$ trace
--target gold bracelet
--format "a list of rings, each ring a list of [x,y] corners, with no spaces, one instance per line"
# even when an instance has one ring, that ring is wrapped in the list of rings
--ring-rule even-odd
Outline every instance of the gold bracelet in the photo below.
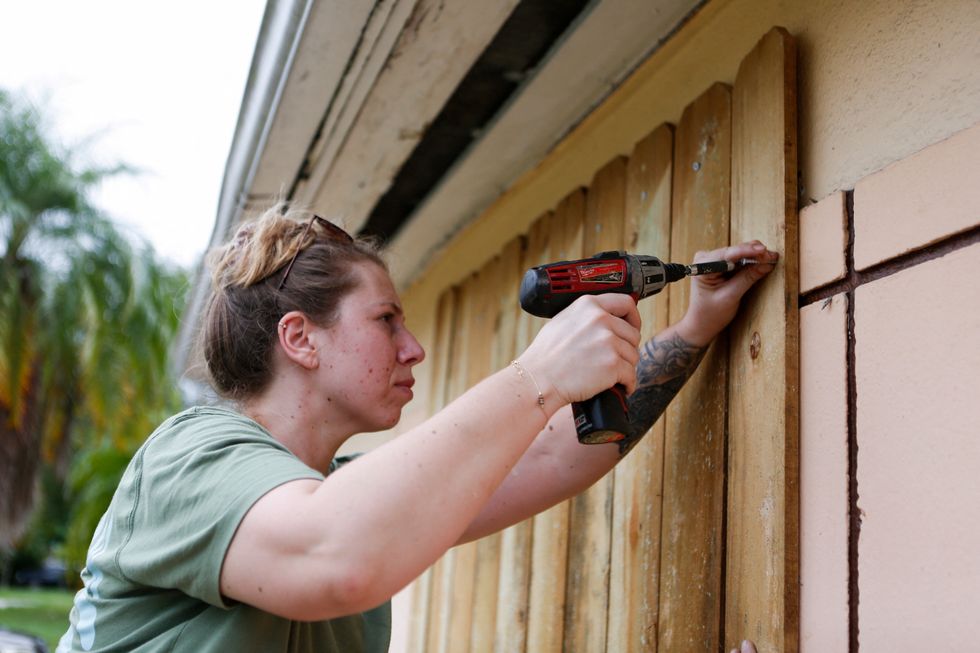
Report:
[[[522,379],[526,377],[532,382],[537,392],[537,403],[544,411],[545,402],[543,394],[534,378],[523,366],[519,361],[515,359],[511,363],[515,368],[518,374]]]

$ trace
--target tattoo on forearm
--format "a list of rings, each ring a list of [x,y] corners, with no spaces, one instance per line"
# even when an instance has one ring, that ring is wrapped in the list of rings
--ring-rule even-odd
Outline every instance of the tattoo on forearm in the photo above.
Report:
[[[666,340],[651,339],[643,346],[636,369],[637,377],[637,388],[628,398],[630,421],[630,431],[625,439],[619,442],[620,454],[625,455],[641,440],[695,370],[708,348],[691,345],[676,334]]]

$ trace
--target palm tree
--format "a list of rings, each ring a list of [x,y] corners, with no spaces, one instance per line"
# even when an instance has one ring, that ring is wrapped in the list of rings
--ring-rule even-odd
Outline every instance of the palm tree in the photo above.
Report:
[[[39,466],[50,463],[60,478],[65,479],[74,460],[82,470],[74,476],[85,479],[85,470],[106,470],[91,461],[106,458],[106,450],[129,454],[160,419],[180,402],[167,370],[167,352],[177,328],[187,283],[185,273],[160,263],[148,248],[137,250],[90,202],[90,193],[102,179],[125,169],[78,167],[74,153],[54,146],[38,111],[0,90],[0,363],[0,553],[9,550],[25,530],[34,504]],[[82,523],[95,522],[86,512],[105,507],[104,491],[94,507],[89,501],[79,505]],[[119,462],[110,468],[118,473]]]

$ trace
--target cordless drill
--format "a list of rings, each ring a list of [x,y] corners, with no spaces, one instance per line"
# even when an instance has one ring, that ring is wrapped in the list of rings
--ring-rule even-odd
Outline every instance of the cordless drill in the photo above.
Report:
[[[737,262],[717,261],[687,265],[663,262],[654,256],[629,254],[624,251],[606,251],[586,259],[556,262],[531,268],[525,274],[520,285],[520,303],[523,309],[532,315],[548,318],[552,317],[583,295],[596,295],[608,293],[628,294],[636,301],[658,293],[669,283],[691,276],[714,273],[726,273],[755,262],[745,258]],[[585,401],[572,404],[575,425],[579,441],[586,444],[596,444],[623,440],[629,428],[629,418],[625,386],[617,385]]]

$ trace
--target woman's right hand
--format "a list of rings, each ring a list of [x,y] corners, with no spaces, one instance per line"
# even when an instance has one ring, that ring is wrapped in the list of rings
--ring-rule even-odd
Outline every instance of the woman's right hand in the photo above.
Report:
[[[626,294],[611,293],[603,295],[582,296],[562,311],[543,327],[529,347],[520,357],[519,361],[541,385],[541,390],[547,397],[549,388],[563,404],[585,400],[620,382],[630,394],[635,386],[635,366],[638,360],[638,348],[640,341],[640,320],[635,301]]]

